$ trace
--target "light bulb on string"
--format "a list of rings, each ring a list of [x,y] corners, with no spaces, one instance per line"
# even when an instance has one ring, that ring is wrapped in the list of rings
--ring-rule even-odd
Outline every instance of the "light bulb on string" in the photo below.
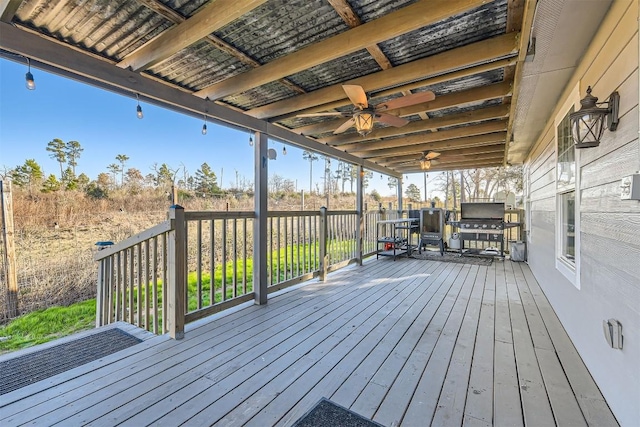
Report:
[[[25,84],[27,89],[30,90],[35,90],[36,87],[33,75],[30,70],[30,59],[26,58],[28,66],[28,71],[25,76],[25,80],[26,80]]]
[[[251,131],[249,134],[249,146],[253,146],[254,144],[253,138],[251,134]]]
[[[201,130],[202,135],[206,135],[207,133],[207,128],[206,113],[204,116],[204,122],[202,128],[202,132]]]
[[[286,146],[283,145],[282,154],[285,155],[287,154]]]
[[[138,119],[142,119],[144,117],[140,103],[139,98],[139,94],[136,93],[137,105],[136,110],[136,114]]]

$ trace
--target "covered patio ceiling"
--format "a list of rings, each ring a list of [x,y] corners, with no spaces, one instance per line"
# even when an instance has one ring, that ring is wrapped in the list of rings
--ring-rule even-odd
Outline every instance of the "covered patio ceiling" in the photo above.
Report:
[[[432,171],[501,166],[507,162],[515,107],[512,94],[516,93],[530,37],[535,2],[520,0],[195,0],[191,1],[173,0],[7,0],[0,2],[0,56],[16,61],[32,60],[31,65],[121,93],[200,117],[205,113],[210,119],[230,126],[264,132],[272,138],[361,165],[365,168],[395,176],[422,171],[420,161],[427,151],[442,153],[431,164]],[[367,94],[369,106],[378,106],[378,111],[409,120],[402,128],[383,124],[378,116],[372,132],[362,137],[351,127],[341,134],[332,133],[357,110],[343,90],[342,84],[360,85]],[[434,100],[385,110],[387,101],[429,91],[434,92]],[[298,117],[303,114],[322,112],[343,113],[339,116]]]

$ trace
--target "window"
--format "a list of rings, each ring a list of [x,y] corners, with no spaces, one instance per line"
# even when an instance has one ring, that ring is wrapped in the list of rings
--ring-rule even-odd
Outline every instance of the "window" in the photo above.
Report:
[[[555,266],[557,270],[579,289],[580,285],[580,163],[579,151],[575,150],[574,143],[571,133],[569,115],[575,110],[576,106],[580,107],[580,83],[578,82],[571,94],[566,100],[555,119],[556,145],[556,214]]]
[[[557,127],[557,169],[558,215],[558,223],[559,245],[557,253],[561,260],[573,266],[575,263],[575,210],[575,182],[576,173],[575,150],[570,131],[570,123],[569,116],[573,111],[572,107],[566,114]]]

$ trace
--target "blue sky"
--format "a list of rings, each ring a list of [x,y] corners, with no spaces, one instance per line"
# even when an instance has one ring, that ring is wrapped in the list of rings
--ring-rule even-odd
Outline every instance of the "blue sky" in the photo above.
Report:
[[[37,90],[30,91],[25,88],[26,65],[0,59],[0,167],[12,168],[31,158],[35,159],[47,173],[59,174],[59,167],[46,150],[47,143],[55,138],[79,141],[84,149],[76,170],[78,174],[84,172],[93,180],[100,172],[106,172],[109,164],[116,163],[115,156],[123,153],[130,158],[125,167],[135,167],[145,175],[152,172],[152,165],[166,163],[174,169],[183,165],[192,176],[204,161],[212,168],[225,188],[234,185],[236,172],[253,182],[253,148],[248,145],[248,133],[209,123],[207,136],[201,134],[203,121],[142,102],[144,119],[136,119],[136,98],[122,96],[82,83],[32,68]],[[269,162],[269,172],[297,182],[297,189],[309,189],[309,164],[302,159],[302,150],[287,145],[287,156],[282,155],[283,143],[270,141],[270,147],[278,151],[277,160]],[[387,177],[375,172],[367,193],[374,188],[383,195],[396,194],[387,185]],[[313,162],[313,181],[321,186],[323,164]],[[415,174],[405,179],[405,187],[412,183],[423,189],[423,174]],[[428,184],[429,193],[434,185]],[[337,162],[331,162],[334,169]]]

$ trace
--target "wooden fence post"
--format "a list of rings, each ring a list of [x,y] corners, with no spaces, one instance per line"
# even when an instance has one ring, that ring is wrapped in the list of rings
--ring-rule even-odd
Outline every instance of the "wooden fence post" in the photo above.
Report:
[[[168,234],[168,271],[167,296],[165,304],[167,304],[168,328],[171,338],[178,340],[184,337],[186,293],[186,256],[185,243],[186,239],[185,230],[185,217],[184,208],[178,205],[170,206],[169,217],[172,223],[172,229]]]
[[[319,249],[319,258],[320,263],[319,280],[321,281],[325,281],[328,269],[329,257],[327,251],[328,230],[327,211],[327,207],[321,207],[320,212]]]
[[[11,183],[6,181],[0,181],[0,196],[2,207],[2,231],[4,267],[7,287],[7,318],[13,318],[19,316],[18,297],[17,268],[16,261],[14,235],[13,208],[11,189]]]

